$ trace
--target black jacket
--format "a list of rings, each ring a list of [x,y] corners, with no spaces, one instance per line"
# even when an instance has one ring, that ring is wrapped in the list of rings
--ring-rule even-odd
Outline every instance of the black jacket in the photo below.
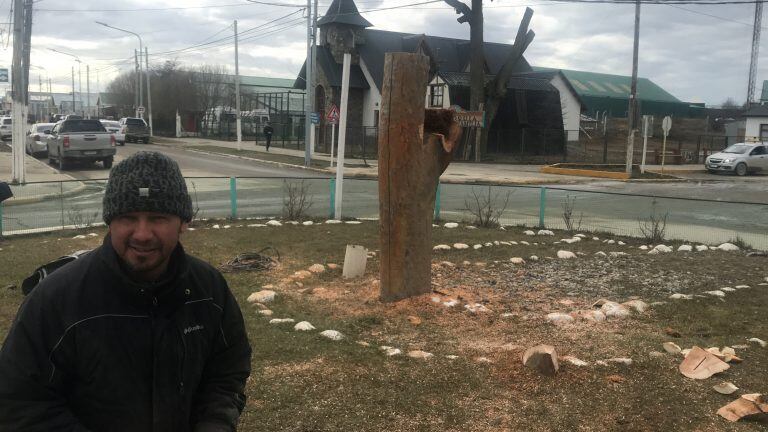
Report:
[[[234,431],[245,403],[244,386],[250,371],[250,348],[240,310],[222,275],[208,264],[185,254],[180,244],[175,251],[165,280],[150,286],[131,282],[121,268],[108,237],[103,245],[80,259],[66,265],[41,282],[24,301],[0,352],[0,431],[91,431],[95,432],[174,431]]]

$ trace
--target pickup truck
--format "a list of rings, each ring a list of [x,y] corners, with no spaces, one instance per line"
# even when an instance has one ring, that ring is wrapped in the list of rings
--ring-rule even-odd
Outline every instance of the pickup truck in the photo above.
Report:
[[[122,118],[120,121],[121,128],[120,133],[124,138],[123,144],[126,142],[142,142],[146,144],[150,142],[150,131],[145,121],[141,118]]]
[[[59,122],[54,126],[46,141],[49,161],[51,165],[58,163],[59,170],[66,170],[74,161],[91,163],[97,161],[101,161],[105,169],[111,168],[116,154],[116,143],[114,134],[108,133],[99,120],[95,119],[68,119]]]

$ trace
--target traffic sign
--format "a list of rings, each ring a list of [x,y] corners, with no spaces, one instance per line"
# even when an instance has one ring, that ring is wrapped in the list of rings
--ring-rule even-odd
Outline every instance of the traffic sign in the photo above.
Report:
[[[140,114],[143,114],[145,112],[145,108],[144,106],[140,106],[137,108],[137,112]]]
[[[319,124],[320,122],[320,117],[319,113],[315,112],[311,112],[313,113],[310,113],[310,119],[312,124]]]
[[[662,123],[662,128],[664,132],[665,135],[668,135],[669,131],[671,128],[672,120],[670,116],[665,116]]]
[[[340,114],[339,113],[338,107],[334,104],[332,104],[327,114],[326,119],[329,122],[333,124],[337,124],[339,121]]]

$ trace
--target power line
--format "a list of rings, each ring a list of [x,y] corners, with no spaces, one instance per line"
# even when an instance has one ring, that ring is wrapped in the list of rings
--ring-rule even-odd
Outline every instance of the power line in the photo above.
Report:
[[[746,4],[764,3],[767,0],[638,0],[642,4],[680,5],[723,5]],[[628,4],[633,5],[638,2],[635,0],[544,0],[547,1],[561,3],[602,4]]]
[[[252,3],[230,3],[232,4],[194,6],[176,7],[154,8],[144,8],[122,9],[52,9],[38,8],[34,10],[37,12],[66,12],[83,13],[106,12],[120,13],[133,12],[161,11],[180,10],[205,9],[228,7],[237,7],[252,6]]]

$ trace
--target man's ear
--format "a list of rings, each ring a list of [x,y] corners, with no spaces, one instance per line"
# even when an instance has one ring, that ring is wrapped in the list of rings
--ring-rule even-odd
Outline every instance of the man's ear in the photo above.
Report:
[[[189,224],[188,222],[182,222],[179,229],[179,234],[186,232],[188,230]]]

